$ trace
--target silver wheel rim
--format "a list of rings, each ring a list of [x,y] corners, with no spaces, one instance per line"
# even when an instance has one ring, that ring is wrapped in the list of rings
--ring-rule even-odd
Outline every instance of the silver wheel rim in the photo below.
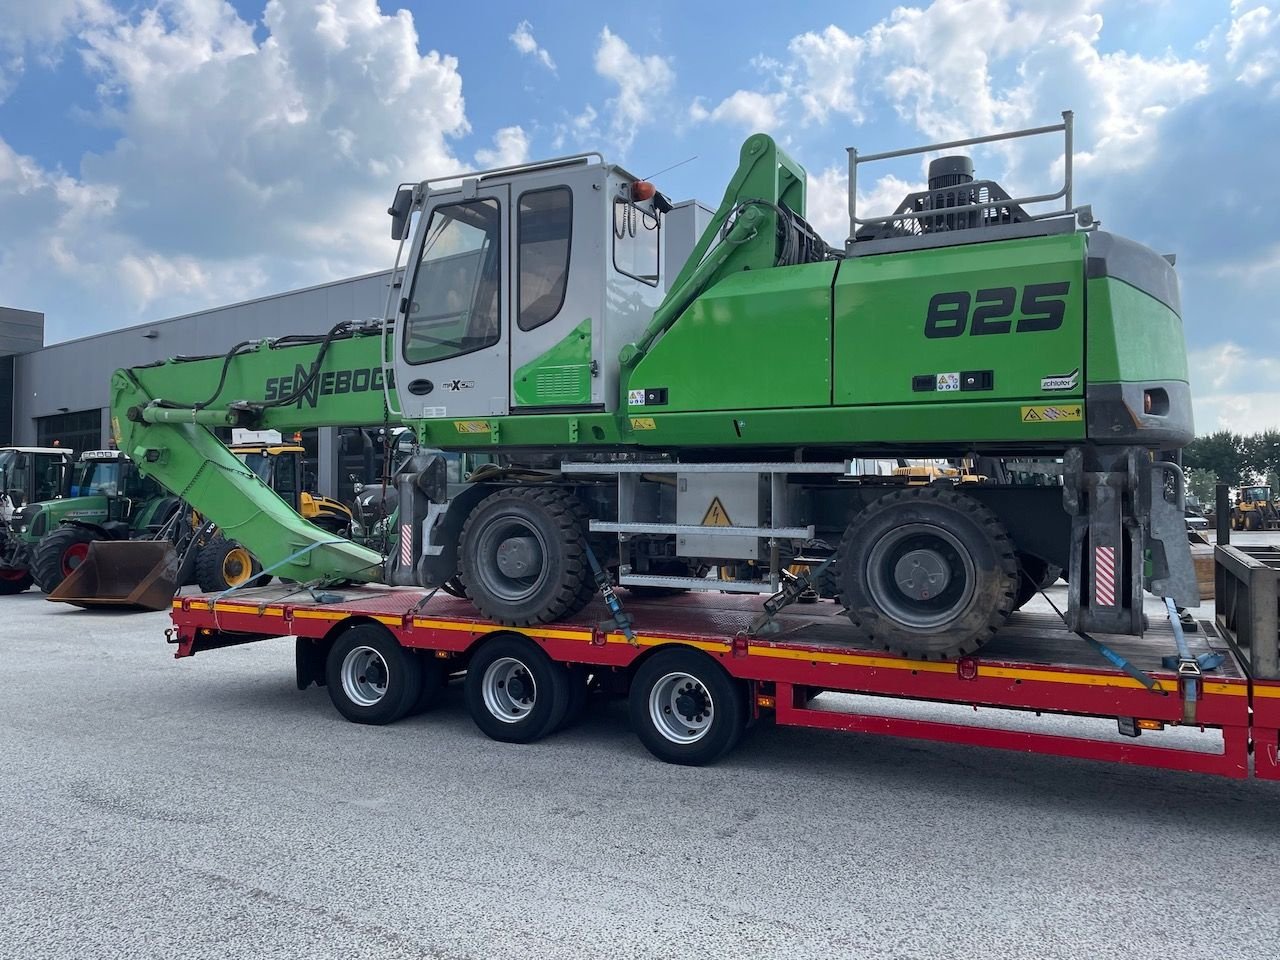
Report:
[[[517,723],[526,718],[536,704],[537,696],[536,683],[529,668],[522,662],[513,658],[500,658],[487,667],[482,679],[482,693],[486,709],[491,715],[505,723]]]
[[[916,629],[931,629],[946,625],[962,614],[972,599],[975,587],[975,567],[970,551],[951,532],[933,524],[907,523],[886,532],[872,547],[866,562],[866,581],[874,601],[888,616],[905,626]],[[937,591],[930,594],[924,581],[932,578]]]
[[[536,596],[548,579],[549,571],[546,562],[549,550],[546,540],[534,524],[518,516],[496,517],[479,531],[475,549],[476,565],[475,574],[488,592],[507,603],[519,603]]]
[[[386,695],[389,671],[383,657],[372,647],[362,645],[354,648],[345,656],[341,669],[342,690],[348,699],[359,706],[368,707],[378,704]]]
[[[715,707],[711,693],[703,682],[693,675],[674,671],[659,678],[652,687],[649,696],[649,712],[651,721],[657,732],[670,742],[682,744],[696,743],[705,737],[711,728]]]

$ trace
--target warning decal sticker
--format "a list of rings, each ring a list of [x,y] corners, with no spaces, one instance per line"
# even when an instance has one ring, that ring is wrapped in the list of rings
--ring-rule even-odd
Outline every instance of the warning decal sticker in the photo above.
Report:
[[[718,497],[712,499],[713,500],[701,523],[702,526],[711,526],[728,527],[733,525]]]
[[[1069,405],[1050,405],[1022,406],[1020,416],[1022,423],[1061,422],[1077,422],[1083,420],[1083,409],[1081,405]]]

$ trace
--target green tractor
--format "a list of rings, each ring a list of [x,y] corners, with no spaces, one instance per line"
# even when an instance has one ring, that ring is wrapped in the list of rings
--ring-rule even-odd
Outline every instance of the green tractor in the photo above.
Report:
[[[29,505],[66,496],[72,472],[73,451],[58,447],[0,447],[0,595],[19,593],[29,588],[33,581],[26,558],[28,545],[14,533],[14,522],[18,513]]]

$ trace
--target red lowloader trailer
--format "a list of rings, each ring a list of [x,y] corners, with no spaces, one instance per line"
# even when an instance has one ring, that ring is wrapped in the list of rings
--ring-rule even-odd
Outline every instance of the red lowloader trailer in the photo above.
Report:
[[[174,601],[169,639],[180,657],[269,638],[296,637],[298,686],[325,685],[337,709],[351,721],[384,725],[432,704],[450,678],[462,677],[467,708],[482,731],[497,740],[530,743],[554,732],[579,715],[591,688],[627,696],[633,728],[653,755],[670,762],[704,765],[726,754],[754,720],[770,717],[778,724],[976,745],[1244,778],[1280,779],[1280,669],[1276,628],[1276,556],[1218,546],[1216,561],[1218,614],[1186,631],[1182,657],[1168,618],[1155,618],[1144,637],[1083,637],[1067,630],[1052,614],[1019,611],[977,657],[919,662],[848,640],[847,626],[834,603],[797,604],[779,613],[769,633],[751,632],[760,601],[726,594],[692,594],[662,599],[625,599],[631,627],[597,602],[566,622],[525,627],[503,626],[478,618],[469,602],[416,589],[363,586],[316,592],[289,585],[243,590],[224,596],[183,596]],[[1100,720],[1095,724],[1062,724],[1063,716]]]

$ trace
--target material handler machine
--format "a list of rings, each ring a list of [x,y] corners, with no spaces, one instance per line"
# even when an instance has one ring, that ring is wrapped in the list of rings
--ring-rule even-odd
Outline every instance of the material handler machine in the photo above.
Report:
[[[849,638],[918,659],[965,658],[982,648],[1053,565],[1068,579],[1070,629],[1141,635],[1143,589],[1187,607],[1199,602],[1183,521],[1181,470],[1161,455],[1194,435],[1177,281],[1169,258],[1102,229],[1072,195],[1070,113],[1057,125],[885,154],[849,154],[849,237],[842,250],[827,246],[806,220],[806,172],[766,134],[748,137],[720,205],[699,232],[695,212],[594,153],[402,185],[389,212],[401,249],[384,318],[338,324],[326,334],[239,343],[224,356],[176,358],[114,373],[111,421],[120,446],[139,466],[262,560],[265,570],[303,584],[378,583],[427,589],[451,583],[490,621],[518,627],[571,618],[603,587],[730,591],[768,596],[758,628],[809,585],[787,577],[788,566],[807,566],[843,604]],[[400,472],[396,539],[387,557],[306,522],[214,436],[214,428],[279,429],[382,423],[409,426],[424,449],[492,454],[495,461],[451,493],[441,457],[422,453]],[[1062,485],[936,482],[914,486],[850,474],[849,459],[869,456],[1061,458]],[[981,143],[1055,134],[1064,137],[1065,184],[1049,193],[1014,198],[953,151]],[[868,162],[938,152],[927,183],[886,216],[864,217],[856,202],[858,180]],[[721,562],[757,571],[729,582],[708,575]]]

